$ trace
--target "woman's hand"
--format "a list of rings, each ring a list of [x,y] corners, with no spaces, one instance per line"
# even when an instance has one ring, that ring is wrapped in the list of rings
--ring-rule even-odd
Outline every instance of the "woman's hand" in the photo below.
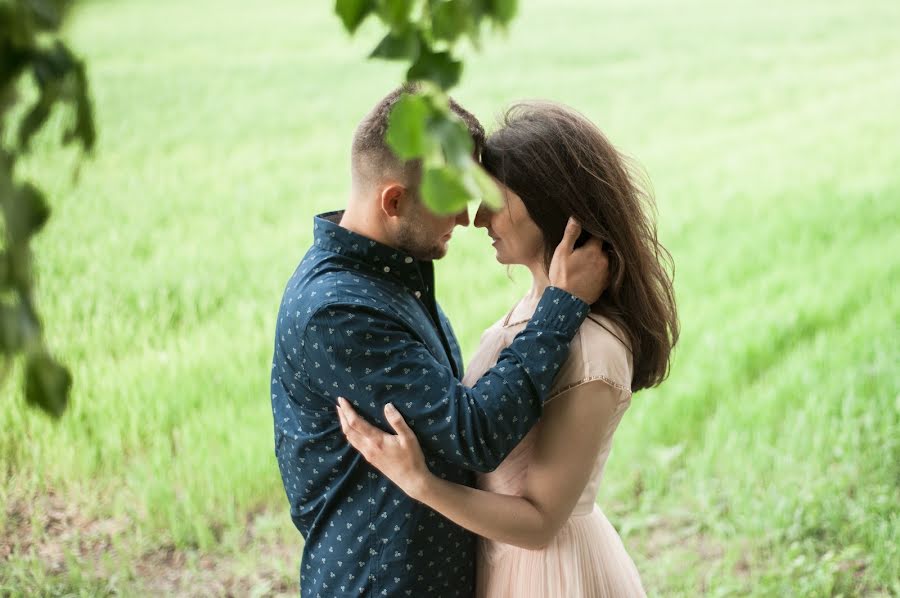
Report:
[[[418,499],[426,489],[429,480],[432,476],[426,465],[424,455],[416,437],[399,412],[389,402],[384,409],[384,415],[397,435],[387,434],[367,422],[357,414],[348,401],[340,396],[338,400],[338,414],[342,429],[349,443],[360,452],[363,458],[393,482],[411,498]]]

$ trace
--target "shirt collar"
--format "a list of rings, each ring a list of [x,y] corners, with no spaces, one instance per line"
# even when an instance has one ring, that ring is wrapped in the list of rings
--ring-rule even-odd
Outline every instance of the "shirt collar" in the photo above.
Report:
[[[316,247],[342,255],[368,266],[370,270],[386,278],[395,279],[415,292],[420,291],[428,292],[432,290],[424,279],[431,278],[427,274],[433,272],[432,261],[418,261],[407,253],[361,235],[339,225],[343,211],[333,211],[314,216],[314,243]]]

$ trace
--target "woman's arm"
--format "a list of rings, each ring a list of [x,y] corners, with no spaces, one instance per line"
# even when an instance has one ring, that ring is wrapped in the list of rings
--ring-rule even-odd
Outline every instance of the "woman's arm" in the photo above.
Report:
[[[573,388],[546,404],[532,459],[528,467],[525,489],[522,497],[496,494],[449,482],[430,474],[416,438],[397,410],[385,409],[385,416],[398,435],[386,434],[358,417],[347,402],[341,401],[339,413],[343,430],[348,440],[367,460],[408,494],[463,527],[489,539],[531,549],[541,548],[551,540],[570,515],[593,471],[598,453],[614,429],[622,396],[621,391],[599,380]]]

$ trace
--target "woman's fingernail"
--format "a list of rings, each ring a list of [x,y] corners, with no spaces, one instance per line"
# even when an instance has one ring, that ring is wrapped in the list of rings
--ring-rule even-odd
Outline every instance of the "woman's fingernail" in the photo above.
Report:
[[[392,403],[388,403],[385,407],[385,411],[387,411],[391,413],[397,413],[397,411],[395,407],[394,407]]]

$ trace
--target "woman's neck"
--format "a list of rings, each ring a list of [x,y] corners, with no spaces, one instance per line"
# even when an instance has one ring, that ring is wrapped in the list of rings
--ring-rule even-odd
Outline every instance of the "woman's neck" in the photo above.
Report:
[[[543,267],[542,263],[536,262],[533,264],[522,264],[528,268],[532,275],[532,287],[520,301],[515,306],[507,319],[516,322],[526,320],[531,317],[545,289],[550,285],[549,276]]]
[[[549,277],[541,261],[536,261],[530,264],[525,264],[532,274],[532,286],[520,303],[520,308],[529,313],[531,313],[546,289],[550,284]]]
[[[532,287],[529,293],[528,297],[538,298],[542,295],[544,291],[550,284],[549,276],[542,260],[536,260],[528,264],[525,264],[532,274]]]

